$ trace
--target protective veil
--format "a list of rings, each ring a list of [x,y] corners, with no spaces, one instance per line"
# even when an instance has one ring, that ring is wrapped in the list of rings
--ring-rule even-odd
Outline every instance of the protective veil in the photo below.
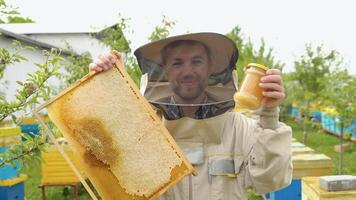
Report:
[[[138,62],[143,74],[147,74],[148,83],[145,87],[144,95],[148,101],[162,111],[166,119],[172,120],[184,117],[188,117],[196,119],[203,119],[215,116],[221,114],[234,107],[233,95],[236,89],[233,83],[232,76],[233,70],[238,57],[238,52],[235,43],[224,35],[213,33],[196,33],[173,37],[144,45],[135,51]],[[195,114],[189,115],[185,114],[184,110],[189,110]]]

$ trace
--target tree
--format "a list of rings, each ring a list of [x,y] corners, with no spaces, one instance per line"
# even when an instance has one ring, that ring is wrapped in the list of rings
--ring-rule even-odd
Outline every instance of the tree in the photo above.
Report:
[[[157,41],[168,37],[170,34],[169,30],[174,27],[176,22],[174,20],[170,20],[165,16],[163,16],[163,18],[161,22],[161,25],[156,26],[153,31],[148,38],[151,42]]]
[[[342,68],[334,70],[330,77],[327,80],[327,86],[324,93],[323,97],[325,98],[325,104],[326,106],[334,108],[338,114],[338,118],[335,120],[340,128],[340,137],[339,135],[340,141],[340,148],[342,147],[344,138],[344,133],[347,126],[348,128],[356,117],[356,100],[355,102],[356,96],[356,76],[349,75],[347,70]],[[339,153],[339,168],[338,173],[343,174],[343,153],[342,149]]]
[[[60,51],[54,50],[49,51],[43,51],[43,54],[46,59],[44,63],[34,65],[38,70],[32,74],[28,74],[28,78],[25,80],[18,80],[17,83],[21,87],[15,95],[15,100],[8,101],[5,97],[5,90],[0,97],[0,122],[8,118],[11,118],[15,124],[21,123],[22,114],[40,103],[40,101],[47,101],[50,97],[52,93],[51,87],[48,84],[47,80],[52,77],[59,76],[59,72],[58,71],[60,67],[59,63],[63,60],[60,55]],[[23,135],[27,140],[14,145],[5,153],[0,154],[0,167],[8,163],[13,164],[17,161],[26,162],[40,159],[39,153],[45,148],[45,138],[40,136],[36,136],[33,138],[26,135]],[[24,50],[33,50],[35,47],[27,46],[23,46],[21,42],[14,40],[11,46],[4,47],[0,47],[0,81],[3,77],[7,66],[26,60],[28,59],[20,54]],[[13,19],[21,19],[16,15],[20,14],[14,8],[10,7],[2,0],[0,0],[0,23],[8,22],[2,18],[5,17],[11,21]]]
[[[71,47],[67,46],[70,50],[70,54],[66,61],[63,64],[63,66],[66,71],[66,73],[62,74],[62,84],[61,88],[66,88],[87,74],[88,74],[89,70],[88,66],[93,60],[90,54],[91,53],[86,52],[79,55],[75,54],[74,50]]]
[[[141,72],[139,68],[136,60],[132,54],[132,51],[130,46],[131,42],[124,34],[124,32],[129,32],[129,28],[130,28],[128,23],[130,19],[126,18],[122,18],[120,14],[118,23],[114,26],[110,27],[103,31],[98,35],[100,40],[111,48],[111,50],[116,50],[121,52],[125,54],[125,61],[124,65],[128,73],[137,85],[139,85],[140,78],[141,76]]]
[[[131,77],[138,86],[139,86],[140,79],[142,74],[140,70],[136,59],[132,53],[132,50],[130,46],[131,42],[124,34],[124,32],[127,32],[130,27],[128,26],[129,19],[120,18],[118,24],[114,26],[109,28],[101,33],[100,33],[99,37],[101,41],[108,45],[113,50],[117,50],[125,53],[125,67]],[[175,25],[175,21],[167,19],[165,16],[163,16],[162,23],[156,26],[148,38],[151,42],[168,37],[170,33],[169,30]]]
[[[7,23],[26,23],[33,22],[31,18],[25,17],[20,16],[20,13],[16,10],[18,9],[14,8],[5,2],[5,0],[0,0],[0,24]]]
[[[239,80],[241,76],[242,77],[243,77],[244,73],[243,71],[245,66],[250,63],[259,63],[264,65],[268,67],[275,68],[282,70],[284,65],[284,64],[279,61],[275,60],[275,58],[273,54],[273,48],[268,48],[267,50],[265,42],[263,38],[261,38],[261,43],[260,47],[256,50],[256,47],[255,47],[250,39],[246,39],[243,35],[239,26],[236,26],[226,35],[235,42],[239,51],[239,57],[238,61],[236,65],[236,69],[238,74]]]
[[[323,45],[318,46],[314,49],[311,44],[306,44],[306,51],[304,55],[300,56],[300,58],[294,62],[295,67],[295,71],[290,74],[290,79],[287,83],[287,89],[288,87],[287,96],[298,102],[298,106],[302,115],[303,125],[303,142],[307,144],[307,133],[306,126],[310,119],[312,102],[315,109],[323,105],[325,92],[328,86],[327,81],[331,75],[332,69],[337,69],[342,61],[337,51],[332,50],[326,54],[323,50]]]

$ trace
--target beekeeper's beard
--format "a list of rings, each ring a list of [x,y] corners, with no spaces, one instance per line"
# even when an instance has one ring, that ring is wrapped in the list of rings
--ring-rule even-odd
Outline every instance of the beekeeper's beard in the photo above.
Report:
[[[173,92],[184,102],[176,102],[179,103],[202,103],[200,102],[195,102],[195,100],[203,94],[208,83],[207,78],[203,78],[199,76],[193,74],[191,75],[187,75],[180,77],[179,77],[174,81],[170,82]]]

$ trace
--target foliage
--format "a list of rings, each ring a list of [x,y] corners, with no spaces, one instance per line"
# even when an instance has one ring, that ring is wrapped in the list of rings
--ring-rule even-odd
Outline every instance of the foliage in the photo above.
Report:
[[[328,86],[327,82],[334,71],[337,71],[342,61],[337,51],[333,50],[329,52],[325,53],[322,45],[313,48],[311,44],[305,45],[306,51],[304,55],[301,55],[299,59],[295,61],[295,71],[285,76],[286,80],[287,96],[287,101],[285,101],[285,104],[289,104],[293,103],[297,104],[301,111],[304,116],[309,116],[311,111],[311,106],[314,109],[318,109],[323,104],[325,100],[326,90]]]
[[[47,81],[52,77],[57,77],[60,75],[58,71],[60,67],[60,62],[64,60],[60,55],[60,51],[52,49],[51,51],[42,51],[42,53],[45,58],[45,62],[40,64],[34,64],[37,69],[34,73],[28,75],[27,80],[18,80],[16,83],[20,86],[15,95],[15,99],[10,101],[6,100],[5,95],[0,96],[0,122],[9,117],[11,117],[15,124],[21,123],[21,116],[29,109],[31,109],[38,105],[40,101],[45,101],[49,99],[52,90]],[[0,154],[0,167],[7,163],[14,165],[18,162],[23,163],[40,160],[39,153],[45,149],[45,139],[41,136],[35,136],[31,137],[27,135],[23,135],[26,141],[17,143],[4,153]],[[4,76],[6,67],[10,66],[22,61],[27,61],[26,57],[22,56],[22,51],[27,50],[34,50],[34,48],[30,46],[24,46],[18,41],[13,41],[11,46],[3,47],[0,48],[0,81]],[[27,22],[32,22],[32,20],[18,16],[19,14],[16,9],[8,5],[4,0],[0,0],[0,23]]]
[[[38,136],[32,137],[27,134],[23,134],[22,137],[24,137],[26,140],[20,143],[18,143],[12,146],[8,149],[6,153],[0,153],[0,167],[1,167],[7,164],[11,165],[15,167],[17,163],[38,162],[42,161],[41,160],[40,156],[40,152],[44,151],[46,147],[46,141],[44,137]],[[27,164],[22,166],[27,167]]]
[[[14,64],[14,63],[27,60],[27,59],[20,54],[23,49],[33,50],[33,48],[29,46],[23,47],[21,43],[18,41],[14,40],[11,45],[12,46],[6,47],[0,47],[0,79],[2,79],[3,78],[6,67],[8,65]]]
[[[18,122],[16,112],[20,111],[24,111],[28,108],[33,106],[39,103],[39,100],[48,100],[51,93],[51,88],[46,81],[51,77],[61,75],[58,71],[60,67],[59,62],[64,60],[60,56],[60,52],[56,50],[49,51],[43,51],[43,55],[45,56],[46,60],[43,64],[34,64],[38,69],[34,74],[28,74],[28,79],[27,77],[26,82],[17,81],[18,86],[19,85],[23,87],[15,94],[16,100],[8,101],[3,97],[0,98],[0,121],[4,120],[6,117],[11,116],[13,120],[17,123]]]
[[[62,88],[66,88],[87,74],[88,74],[89,70],[88,66],[93,60],[90,54],[87,52],[77,55],[72,48],[68,46],[70,50],[70,54],[65,62],[63,62],[63,67],[65,68],[66,72],[66,73],[62,75]]]
[[[174,27],[176,22],[174,20],[170,20],[165,16],[163,16],[163,18],[161,22],[162,24],[155,27],[153,32],[152,32],[148,38],[151,42],[157,41],[168,37],[170,33],[169,30]]]
[[[100,40],[107,45],[113,50],[117,50],[121,52],[125,53],[125,67],[127,71],[136,84],[139,85],[141,74],[141,70],[140,70],[136,59],[132,53],[132,51],[130,47],[131,41],[126,38],[124,34],[129,28],[128,23],[130,19],[121,18],[118,24],[112,27],[108,28],[99,34]],[[152,42],[161,39],[166,38],[170,34],[169,29],[173,27],[176,22],[169,20],[164,16],[162,20],[162,24],[155,27],[153,31],[148,38]]]
[[[341,70],[337,70],[333,72],[331,76],[327,80],[327,86],[324,93],[323,97],[325,100],[325,105],[329,107],[334,108],[338,114],[340,118],[339,122],[344,124],[338,124],[344,127],[348,126],[353,122],[351,121],[356,119],[356,100],[355,102],[356,96],[356,76],[350,76],[345,68]]]
[[[43,51],[43,55],[46,57],[46,61],[42,64],[34,64],[38,69],[35,73],[29,74],[25,84],[21,80],[16,82],[23,87],[16,93],[16,100],[8,101],[3,97],[0,98],[0,121],[3,120],[10,115],[15,123],[20,123],[21,119],[18,116],[17,111],[26,111],[27,108],[33,108],[40,100],[44,101],[48,100],[51,94],[51,89],[47,82],[49,78],[60,75],[58,71],[60,67],[59,62],[63,60],[60,56],[60,52],[55,50],[49,51]],[[16,144],[3,154],[0,154],[0,167],[6,163],[9,163],[13,165],[18,161],[24,163],[41,159],[38,154],[45,149],[45,139],[41,136],[34,136],[33,138],[27,135],[23,135],[27,141]]]
[[[124,32],[125,30],[129,28],[128,23],[129,19],[120,17],[118,23],[111,27],[105,29],[98,34],[98,38],[105,44],[109,46],[112,50],[116,50],[120,52],[126,53],[130,53],[131,52],[130,45],[130,41],[125,37]]]
[[[284,64],[279,61],[276,60],[273,54],[273,48],[269,48],[267,49],[265,42],[263,38],[261,40],[261,44],[258,49],[257,51],[256,48],[250,39],[245,39],[243,35],[239,26],[236,26],[226,35],[235,42],[239,51],[239,58],[236,67],[238,75],[239,78],[244,76],[243,75],[243,70],[245,66],[250,63],[259,63],[272,68],[276,68],[282,70],[284,65]]]
[[[20,14],[17,10],[17,8],[15,8],[6,3],[5,0],[0,0],[0,24],[7,23],[25,23],[34,22],[32,19],[25,17],[20,16]]]
[[[35,22],[33,20],[29,18],[25,18],[18,16],[8,16],[7,19],[7,23],[31,23]]]
[[[337,51],[333,50],[328,53],[324,53],[322,47],[324,46],[317,46],[314,50],[310,44],[306,44],[306,54],[301,56],[299,60],[295,61],[295,71],[292,75],[292,79],[295,80],[298,86],[298,92],[303,94],[299,94],[299,101],[306,102],[314,102],[321,101],[327,87],[327,82],[326,82],[329,78],[333,69],[337,69],[342,61],[339,57]],[[293,92],[296,93],[296,91]]]
[[[105,44],[109,46],[111,50],[116,50],[125,54],[125,67],[127,71],[136,84],[139,85],[140,75],[141,77],[141,72],[139,68],[136,60],[132,54],[132,51],[130,47],[131,41],[127,39],[125,35],[124,36],[124,32],[128,31],[129,27],[128,23],[129,19],[120,17],[119,22],[114,26],[110,27],[99,33],[98,38]]]

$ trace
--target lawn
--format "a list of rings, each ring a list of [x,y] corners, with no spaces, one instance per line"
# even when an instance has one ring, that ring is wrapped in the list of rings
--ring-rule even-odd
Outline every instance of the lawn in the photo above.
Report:
[[[339,138],[334,135],[324,132],[326,131],[311,127],[307,128],[308,135],[308,139],[305,145],[315,150],[316,153],[322,153],[328,156],[332,159],[333,165],[333,173],[336,174],[338,173],[339,159],[339,153],[334,151],[334,146],[339,144]],[[356,175],[356,146],[355,141],[350,151],[344,153],[343,158],[344,156],[344,161],[343,174],[347,174]],[[288,125],[292,126],[293,132],[293,137],[302,143],[303,140],[303,134],[302,127],[298,125],[294,120],[288,120]],[[345,143],[350,141],[344,141]]]
[[[30,163],[28,169],[25,170],[25,174],[27,174],[28,178],[25,182],[25,196],[26,200],[40,200],[41,198],[41,190],[37,187],[40,185],[41,179],[41,166],[37,163]],[[62,186],[56,187],[47,187],[46,190],[46,199],[51,200],[72,200],[73,198],[73,192],[71,187],[66,187]],[[86,192],[83,187],[80,187],[79,192],[79,199],[82,200],[86,199],[90,199],[89,195]]]
[[[315,128],[309,127],[307,128],[309,134],[307,146],[313,149],[318,153],[322,153],[332,158],[333,164],[333,168],[334,174],[337,174],[338,166],[339,154],[334,151],[334,145],[339,144],[339,139],[333,135],[331,135]],[[25,173],[29,176],[25,184],[26,200],[37,200],[41,198],[41,194],[38,185],[40,184],[41,174],[41,169],[39,165],[35,163],[31,163],[28,169]],[[72,190],[70,187],[48,187],[46,190],[46,195],[47,199],[54,200],[73,199]],[[352,147],[351,151],[344,153],[344,174],[349,174],[356,175],[356,149]],[[302,141],[302,127],[292,120],[288,120],[287,122],[293,129],[293,137],[297,139],[298,141]],[[89,197],[83,188],[81,188],[79,193],[80,195],[80,199],[89,199]],[[262,200],[262,198],[254,195],[249,191],[248,196],[248,200]]]

